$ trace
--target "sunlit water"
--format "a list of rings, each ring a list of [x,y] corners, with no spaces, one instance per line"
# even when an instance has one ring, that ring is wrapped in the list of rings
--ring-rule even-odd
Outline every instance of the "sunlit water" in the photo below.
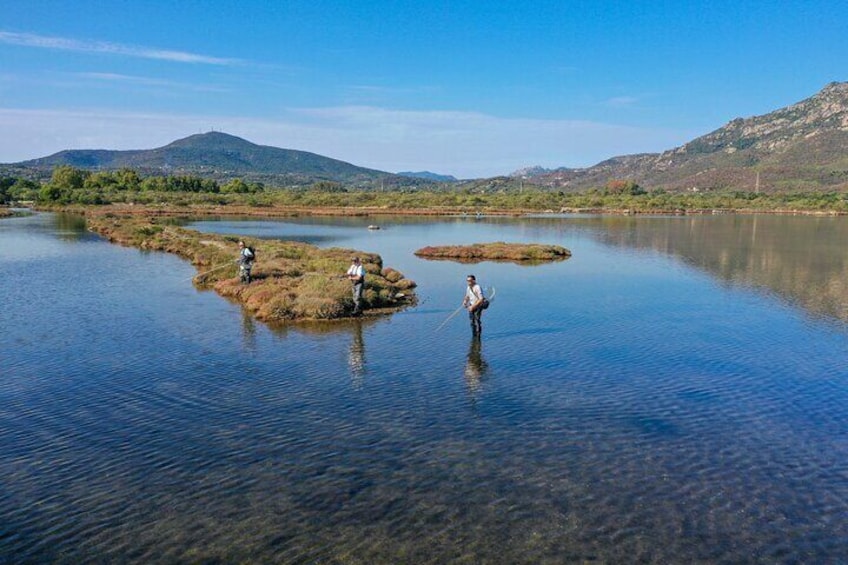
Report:
[[[78,220],[45,214],[0,220],[0,562],[562,563],[567,562],[737,563],[742,562],[835,563],[848,561],[848,407],[845,219],[722,217],[697,218],[347,219],[197,222],[195,229],[289,239],[374,252],[418,283],[419,305],[388,318],[275,330],[249,319],[236,304],[190,286],[194,267],[174,256],[114,246],[86,232]],[[423,261],[412,252],[425,245],[499,241],[558,243],[574,252],[570,260],[534,266]],[[478,343],[462,312],[440,327],[460,305],[468,272],[496,294]]]

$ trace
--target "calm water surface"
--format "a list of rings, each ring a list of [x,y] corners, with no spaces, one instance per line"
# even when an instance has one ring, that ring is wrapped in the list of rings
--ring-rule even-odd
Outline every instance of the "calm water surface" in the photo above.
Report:
[[[385,262],[419,283],[419,305],[389,318],[283,329],[256,323],[235,304],[190,286],[194,268],[177,257],[115,246],[87,233],[78,218],[44,214],[0,220],[0,563],[85,562],[476,563],[838,563],[848,561],[848,386],[844,361],[848,348],[848,221],[843,218],[743,217],[579,217],[448,219],[381,218],[195,222],[194,229],[305,241],[380,253]],[[499,241],[558,243],[574,251],[570,260],[537,266],[485,263],[471,266],[417,259],[412,251],[426,245]],[[497,293],[484,318],[483,339],[475,342],[462,313],[437,330],[461,302],[468,271]]]

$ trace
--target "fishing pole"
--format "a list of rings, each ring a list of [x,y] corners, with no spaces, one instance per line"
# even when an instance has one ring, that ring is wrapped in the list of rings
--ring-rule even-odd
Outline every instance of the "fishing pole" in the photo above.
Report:
[[[450,314],[448,318],[443,321],[434,331],[438,331],[440,329],[449,321],[455,316],[464,308],[465,308],[465,304],[463,303],[454,312]],[[496,293],[496,289],[492,286],[492,292],[490,296],[487,300],[490,302],[494,299]]]
[[[194,276],[187,280],[193,280],[197,278],[202,277],[217,271],[224,268],[228,267],[230,266],[229,262],[224,264],[217,267],[202,273],[198,274]]]
[[[449,315],[449,317],[444,320],[434,331],[438,331],[439,330],[450,320],[463,309],[465,308],[465,304],[461,304],[453,313]]]

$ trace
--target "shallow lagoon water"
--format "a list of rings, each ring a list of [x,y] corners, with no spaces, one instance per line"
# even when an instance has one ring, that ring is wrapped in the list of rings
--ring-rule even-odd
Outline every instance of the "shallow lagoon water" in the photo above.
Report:
[[[305,241],[380,253],[388,265],[419,282],[419,305],[387,318],[275,329],[254,321],[236,305],[189,284],[195,268],[174,256],[118,247],[86,232],[78,219],[44,214],[0,220],[0,336],[0,562],[280,562],[285,563],[840,562],[848,558],[848,390],[844,360],[848,344],[845,241],[848,224],[843,218],[752,217],[320,218],[280,221],[232,220],[194,222],[194,229]],[[412,251],[426,245],[499,241],[558,243],[575,253],[565,261],[533,267],[489,262],[471,266],[416,258]],[[460,303],[468,271],[498,294],[484,316],[484,338],[476,343],[462,313],[437,330]]]

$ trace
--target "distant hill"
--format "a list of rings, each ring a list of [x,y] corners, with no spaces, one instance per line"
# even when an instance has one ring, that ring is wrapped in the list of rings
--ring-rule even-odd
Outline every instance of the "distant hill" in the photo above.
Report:
[[[533,182],[559,189],[579,190],[591,187],[602,187],[611,179],[632,179],[647,189],[693,190],[732,189],[768,192],[778,190],[833,190],[848,191],[848,82],[833,82],[813,97],[762,116],[734,119],[721,128],[677,148],[660,153],[640,154],[615,157],[584,169],[559,169],[529,176]]]
[[[419,172],[399,172],[398,175],[413,178],[427,179],[436,182],[455,182],[459,180],[451,175],[445,175],[434,173],[427,171],[423,171]]]
[[[147,175],[191,174],[221,180],[236,178],[264,182],[272,186],[302,185],[322,181],[332,181],[360,187],[379,186],[408,186],[426,182],[381,171],[361,167],[342,161],[303,151],[259,145],[219,131],[189,136],[157,149],[120,151],[108,150],[65,150],[50,156],[8,165],[8,169],[17,171],[28,169],[47,174],[56,166],[65,165],[92,170],[108,170],[130,168]]]

